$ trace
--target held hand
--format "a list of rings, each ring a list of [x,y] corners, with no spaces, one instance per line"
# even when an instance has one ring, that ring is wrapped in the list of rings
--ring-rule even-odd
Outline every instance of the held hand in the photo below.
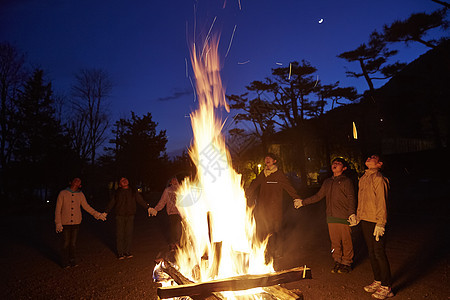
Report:
[[[107,213],[105,212],[100,214],[99,214],[97,218],[99,220],[106,221]]]
[[[303,200],[299,199],[295,199],[294,202],[294,207],[297,209],[303,206]]]
[[[352,216],[351,214],[347,220],[350,224],[349,226],[351,227],[355,226],[360,222],[358,222],[355,214],[352,214]]]
[[[379,237],[384,235],[385,229],[385,228],[379,225],[376,225],[374,229],[373,237],[374,236],[375,236],[375,240],[378,241],[379,241]]]
[[[149,206],[148,211],[149,216],[156,216],[158,212],[157,210],[151,207],[150,208]]]
[[[62,224],[56,224],[56,232],[59,233],[63,231],[63,227]]]

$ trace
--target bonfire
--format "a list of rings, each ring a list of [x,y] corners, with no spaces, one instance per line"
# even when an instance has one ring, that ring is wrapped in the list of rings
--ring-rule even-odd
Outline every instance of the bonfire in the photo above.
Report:
[[[222,134],[223,122],[218,116],[221,111],[229,111],[220,74],[219,37],[212,37],[199,49],[194,45],[190,55],[195,78],[196,93],[198,101],[198,109],[190,115],[193,132],[193,140],[189,153],[197,169],[196,179],[185,178],[177,192],[177,206],[183,219],[183,232],[180,247],[177,248],[172,261],[162,260],[155,268],[155,277],[164,287],[159,289],[158,293],[161,298],[177,295],[187,295],[197,299],[216,297],[210,299],[243,299],[242,293],[246,294],[245,299],[261,299],[262,286],[279,284],[280,273],[275,273],[272,260],[266,261],[265,254],[268,239],[261,241],[257,239],[252,208],[248,206],[240,175],[232,167],[231,157]],[[299,268],[294,271],[304,277],[307,268]],[[281,272],[282,280],[287,280],[285,273]],[[259,290],[248,290],[249,287],[260,287]],[[173,287],[174,283],[182,286]],[[181,289],[181,292],[172,292]],[[271,277],[274,281],[266,279]],[[247,290],[238,292],[235,290]]]

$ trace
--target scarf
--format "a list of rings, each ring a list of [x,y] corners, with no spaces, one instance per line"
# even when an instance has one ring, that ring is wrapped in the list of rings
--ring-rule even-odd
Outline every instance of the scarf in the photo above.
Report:
[[[266,178],[267,177],[271,174],[276,172],[278,169],[276,165],[272,165],[274,166],[270,169],[267,168],[267,166],[264,170],[264,174]]]

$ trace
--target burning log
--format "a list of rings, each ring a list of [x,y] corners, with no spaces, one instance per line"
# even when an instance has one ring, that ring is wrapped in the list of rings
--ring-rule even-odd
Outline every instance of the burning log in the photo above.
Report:
[[[172,267],[168,261],[164,261],[162,267],[161,265],[161,269],[171,277],[175,282],[181,286],[182,285],[194,283],[192,281],[187,278],[177,270],[173,267]],[[225,298],[220,295],[220,294],[215,293],[211,293],[208,295],[198,296],[192,295],[191,298],[195,300],[221,300]],[[158,290],[158,294],[161,299],[163,297],[159,295],[159,291]]]
[[[301,294],[297,294],[289,290],[278,285],[274,285],[276,286],[264,287],[263,286],[263,290],[273,296],[277,299],[288,300],[303,300],[303,295]]]
[[[225,279],[217,280],[201,283],[190,283],[189,279],[188,279],[183,276],[188,281],[187,283],[184,279],[179,281],[183,284],[179,286],[163,287],[159,287],[157,291],[159,297],[163,299],[168,298],[184,296],[189,296],[195,299],[222,299],[213,292],[232,291],[245,290],[260,287],[270,287],[264,289],[269,293],[274,295],[282,293],[289,296],[289,298],[283,297],[279,299],[299,299],[287,290],[282,288],[277,288],[271,287],[279,284],[297,281],[302,279],[311,278],[311,272],[310,268],[298,267],[291,269],[273,273],[258,275],[245,275],[233,277]],[[170,276],[173,271],[180,273],[171,266],[168,271]],[[181,277],[176,274],[173,278],[176,282],[178,277]],[[166,268],[162,269],[166,272]],[[215,298],[208,298],[210,297],[217,297]]]

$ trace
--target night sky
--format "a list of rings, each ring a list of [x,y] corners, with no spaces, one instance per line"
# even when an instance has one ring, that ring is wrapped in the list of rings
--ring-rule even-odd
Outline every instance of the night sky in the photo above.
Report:
[[[189,49],[193,40],[202,41],[213,23],[212,34],[221,33],[222,74],[227,94],[239,94],[245,92],[245,86],[254,80],[261,80],[270,75],[272,68],[289,65],[291,61],[305,59],[318,69],[317,75],[324,85],[340,81],[342,86],[355,86],[361,94],[367,87],[363,79],[346,78],[345,67],[359,72],[357,63],[350,64],[336,56],[342,52],[352,50],[368,40],[370,33],[376,29],[381,31],[383,25],[408,18],[411,13],[434,11],[443,7],[429,0],[318,0],[314,1],[298,0],[200,0],[146,1],[86,0],[7,0],[0,3],[0,40],[9,42],[25,53],[30,64],[44,69],[57,94],[70,95],[70,87],[73,82],[75,73],[81,68],[102,68],[110,74],[115,84],[110,101],[113,120],[123,117],[129,117],[131,110],[141,115],[151,112],[154,120],[159,123],[158,130],[166,129],[169,140],[167,148],[169,154],[177,153],[190,144],[191,132],[188,114],[196,107],[192,86],[186,74],[186,60],[188,64],[188,75],[193,76],[190,66]],[[398,43],[399,54],[394,59],[409,63],[428,50],[425,46],[413,42],[408,48]],[[442,36],[442,32],[434,31],[431,35]],[[384,83],[376,81],[376,88]]]

